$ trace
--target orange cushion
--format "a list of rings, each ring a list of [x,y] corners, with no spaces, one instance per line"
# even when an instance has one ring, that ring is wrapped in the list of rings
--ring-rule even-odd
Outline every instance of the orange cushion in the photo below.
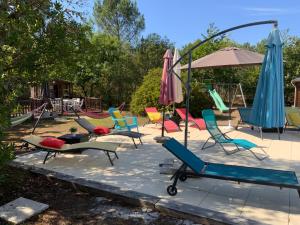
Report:
[[[43,146],[54,148],[61,149],[61,148],[65,143],[65,141],[58,139],[56,138],[48,137],[46,138],[45,138],[39,143]]]
[[[94,129],[94,133],[99,134],[99,135],[106,134],[110,133],[110,129],[106,127],[100,126],[96,126]]]

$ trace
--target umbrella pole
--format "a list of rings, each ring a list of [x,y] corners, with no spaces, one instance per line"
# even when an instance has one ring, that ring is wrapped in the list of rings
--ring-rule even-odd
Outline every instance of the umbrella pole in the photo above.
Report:
[[[164,137],[164,133],[165,127],[164,128],[165,116],[165,106],[163,106],[163,116],[162,120],[163,118],[162,124],[162,128],[161,137]]]
[[[191,68],[192,56],[191,52],[189,52],[189,56],[188,69],[188,77],[186,85],[186,115],[185,126],[185,130],[184,143],[185,147],[187,147],[188,133],[188,121],[189,107],[190,91],[191,72]]]

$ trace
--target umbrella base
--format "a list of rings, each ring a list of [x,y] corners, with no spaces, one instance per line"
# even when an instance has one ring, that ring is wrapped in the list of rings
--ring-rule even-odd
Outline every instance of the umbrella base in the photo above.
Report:
[[[163,143],[168,140],[171,139],[170,137],[166,136],[157,136],[153,138],[155,139],[154,140],[158,143]]]

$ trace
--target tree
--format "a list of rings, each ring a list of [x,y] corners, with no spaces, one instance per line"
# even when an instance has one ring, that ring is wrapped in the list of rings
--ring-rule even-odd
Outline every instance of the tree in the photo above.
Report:
[[[127,41],[133,44],[137,40],[141,32],[145,27],[144,16],[138,11],[137,5],[135,1],[127,0],[96,0],[94,7],[94,18],[97,25],[103,32],[111,35],[117,37],[119,41]]]
[[[153,33],[146,36],[147,37],[141,39],[137,45],[136,50],[136,55],[139,72],[139,74],[141,78],[142,79],[144,75],[148,73],[149,70],[154,68],[161,67],[162,67],[163,60],[163,56],[167,49],[173,49],[174,45],[169,39],[165,37],[163,38],[159,35],[155,33]]]
[[[71,64],[71,60],[79,39],[83,32],[81,25],[76,22],[72,17],[66,16],[66,12],[72,12],[63,8],[61,3],[57,1],[45,0],[26,1],[20,0],[3,0],[0,4],[0,37],[0,101],[1,108],[0,113],[0,136],[4,129],[8,127],[10,114],[14,107],[15,99],[21,96],[30,83],[39,83],[47,80],[52,76],[62,75],[65,69]]]

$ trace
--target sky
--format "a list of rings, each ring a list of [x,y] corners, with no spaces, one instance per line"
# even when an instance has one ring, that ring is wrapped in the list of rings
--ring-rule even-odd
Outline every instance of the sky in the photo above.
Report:
[[[201,34],[205,34],[209,24],[213,23],[221,30],[223,30],[238,25],[246,23],[264,20],[278,20],[279,25],[279,29],[284,30],[288,29],[290,35],[295,35],[300,36],[300,0],[205,0],[136,0],[140,12],[145,16],[145,29],[141,35],[145,36],[150,33],[157,33],[162,36],[165,36],[175,43],[175,46],[179,48],[202,37]],[[267,37],[272,28],[272,25],[263,25],[235,31],[229,34],[229,37],[240,43],[249,42],[254,44],[262,39]],[[94,0],[87,0],[83,9],[88,15],[92,15]]]

